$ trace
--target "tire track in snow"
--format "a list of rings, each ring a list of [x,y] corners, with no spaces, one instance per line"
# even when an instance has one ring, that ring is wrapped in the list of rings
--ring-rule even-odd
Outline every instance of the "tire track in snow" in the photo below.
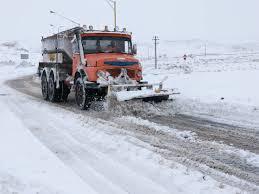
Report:
[[[207,168],[202,168],[202,165],[208,166],[211,169],[220,171],[229,175],[232,175],[247,181],[253,183],[258,186],[259,180],[259,168],[251,165],[247,164],[247,162],[238,156],[232,155],[228,152],[224,152],[225,145],[218,145],[217,143],[206,141],[192,140],[180,138],[169,132],[165,132],[158,130],[160,126],[153,126],[142,124],[139,118],[139,123],[134,121],[128,120],[123,119],[118,119],[112,122],[118,123],[120,127],[128,131],[131,131],[133,135],[142,140],[148,143],[154,147],[158,149],[158,152],[162,153],[165,158],[172,160],[176,160],[181,163],[189,164],[189,165],[197,167],[206,174]],[[246,184],[244,182],[244,187]]]
[[[196,132],[203,142],[190,142],[177,139],[176,137],[166,133],[158,132],[151,127],[132,122],[125,122],[125,119],[120,120],[116,118],[116,114],[108,114],[104,112],[97,112],[93,111],[87,112],[78,111],[71,100],[68,104],[53,104],[56,106],[64,108],[83,115],[85,114],[90,117],[97,118],[113,123],[128,132],[132,132],[131,135],[136,137],[141,140],[150,144],[160,153],[166,158],[184,163],[197,168],[212,175],[216,173],[202,167],[202,165],[215,169],[227,174],[233,175],[254,184],[258,186],[259,179],[258,168],[249,165],[240,157],[223,152],[220,148],[209,141],[222,141],[227,144],[233,144],[233,146],[240,148],[246,148],[256,153],[257,149],[258,143],[249,130],[247,130],[247,134],[245,134],[246,130],[238,130],[241,128],[234,129],[229,125],[202,120],[198,118],[185,115],[170,116],[166,117],[154,115],[145,118],[156,123],[181,130],[190,130]],[[28,94],[37,98],[41,98],[40,90],[38,84],[32,82],[31,77],[27,77],[16,81],[12,81],[8,82],[8,85],[26,94]],[[247,187],[251,189],[251,185],[243,183],[242,188]],[[215,175],[220,179],[225,177],[223,176]],[[251,141],[255,143],[249,147]],[[231,184],[238,186],[236,182]],[[138,114],[133,113],[138,116],[143,116]]]
[[[223,142],[225,144],[234,146],[238,148],[251,151],[251,152],[259,154],[259,139],[258,132],[252,130],[226,124],[219,123],[187,115],[178,114],[174,116],[154,116],[147,119],[151,121],[160,124],[168,126],[174,128],[185,130],[190,130],[196,133],[201,138],[204,140],[213,141]]]
[[[48,122],[46,122],[45,117],[46,112],[38,110],[36,110],[34,106],[29,109],[21,103],[13,101],[9,104],[21,118],[23,118],[24,123],[36,137],[58,157],[62,161],[68,166],[70,166],[82,179],[99,193],[102,194],[111,193],[115,194],[142,193],[147,193],[154,194],[158,193],[165,194],[171,193],[163,188],[163,187],[142,174],[134,171],[126,166],[115,160],[111,159],[88,144],[85,139],[83,143],[78,140],[81,136],[81,134],[76,135],[72,135],[70,131],[65,129],[69,128],[63,120],[59,121],[55,118],[53,118],[48,115]],[[136,186],[136,182],[142,185],[140,186]],[[37,117],[35,120],[35,112],[37,112]],[[40,128],[38,127],[40,122]]]

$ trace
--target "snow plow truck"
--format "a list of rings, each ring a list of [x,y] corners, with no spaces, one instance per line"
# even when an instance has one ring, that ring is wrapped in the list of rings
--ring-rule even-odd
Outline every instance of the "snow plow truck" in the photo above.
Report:
[[[163,81],[156,84],[152,84],[142,81],[142,67],[139,60],[135,58],[137,51],[136,45],[132,45],[132,34],[123,29],[123,31],[109,31],[107,27],[103,30],[95,30],[90,25],[88,29],[85,27],[76,27],[53,35],[42,39],[42,52],[43,60],[39,64],[38,71],[41,81],[41,85],[42,95],[44,99],[53,102],[67,101],[69,93],[73,91],[75,94],[75,100],[80,109],[88,109],[93,101],[103,100],[108,96],[113,96],[119,101],[127,101],[135,99],[141,99],[148,101],[160,102],[164,100],[168,100],[169,96],[173,94],[173,90],[163,90]]]

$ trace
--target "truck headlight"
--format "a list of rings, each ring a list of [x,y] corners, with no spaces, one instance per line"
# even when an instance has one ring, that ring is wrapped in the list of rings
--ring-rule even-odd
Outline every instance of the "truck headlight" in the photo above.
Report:
[[[108,79],[110,75],[110,73],[108,72],[104,72],[106,71],[99,70],[97,73],[98,78]]]
[[[138,71],[137,74],[138,77],[142,77],[142,71]]]

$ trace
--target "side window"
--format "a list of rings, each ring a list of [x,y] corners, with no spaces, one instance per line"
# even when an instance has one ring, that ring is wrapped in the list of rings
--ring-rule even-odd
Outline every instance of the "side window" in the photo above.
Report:
[[[77,40],[73,41],[72,45],[72,49],[73,53],[79,53],[79,49]]]
[[[128,42],[128,52],[129,54],[133,54],[132,43],[133,42]]]
[[[129,41],[125,41],[123,42],[124,44],[124,52],[127,53],[131,54],[132,53],[132,49],[131,42]]]
[[[125,45],[124,51],[125,53],[129,53],[130,51],[129,50],[130,46],[128,41],[125,41],[124,47]]]

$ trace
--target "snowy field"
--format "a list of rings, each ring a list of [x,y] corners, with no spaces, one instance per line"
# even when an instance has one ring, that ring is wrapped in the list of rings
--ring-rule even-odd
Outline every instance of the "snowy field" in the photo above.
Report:
[[[196,39],[192,41],[187,41],[181,44],[183,42],[169,43],[160,45],[161,49],[161,53],[158,64],[158,69],[154,69],[154,59],[143,58],[142,63],[144,70],[144,79],[154,83],[158,80],[163,80],[164,77],[169,77],[165,83],[165,87],[170,88],[177,88],[181,94],[175,97],[178,111],[214,119],[221,120],[235,124],[243,125],[253,127],[259,129],[259,91],[256,86],[259,81],[259,47],[257,43],[249,44],[229,46],[217,44],[207,44],[209,51],[205,57],[202,48],[202,43]],[[188,57],[186,61],[181,57],[186,53]]]
[[[121,130],[120,125],[111,121],[105,121],[100,118],[94,119],[86,114],[69,111],[20,93],[3,84],[7,80],[27,75],[34,74],[36,70],[35,63],[37,55],[30,61],[24,62],[19,60],[19,52],[15,55],[16,49],[10,49],[3,45],[0,50],[0,104],[1,114],[0,121],[2,125],[0,129],[0,193],[7,194],[19,193],[24,194],[63,194],[86,193],[117,194],[128,193],[141,194],[145,193],[154,194],[170,193],[174,194],[181,193],[221,193],[232,194],[247,193],[238,188],[238,184],[230,185],[205,174],[193,168],[189,168],[176,161],[168,160],[150,148],[146,141],[142,141]],[[187,113],[191,115],[195,114],[203,117],[259,128],[259,92],[253,88],[258,82],[259,54],[242,56],[244,60],[241,64],[236,62],[236,56],[228,59],[221,55],[216,57],[210,56],[204,57],[200,56],[189,58],[185,63],[181,58],[173,57],[164,57],[160,59],[158,70],[154,69],[152,60],[142,60],[145,72],[145,79],[152,81],[168,76],[165,86],[177,88],[181,94],[174,97],[174,112]],[[136,123],[140,126],[148,126],[170,132],[174,138],[182,140],[186,138],[190,143],[196,139],[195,135],[188,131],[184,133],[177,130],[172,130],[137,118],[125,116],[117,119],[124,123]],[[240,155],[252,165],[259,166],[258,155],[242,150],[234,150],[235,154]],[[234,177],[223,175],[237,183],[246,184]],[[1,51],[11,53],[8,57],[1,55]],[[229,155],[233,151],[232,147],[228,149]],[[222,146],[222,153],[226,147]],[[254,188],[259,186],[255,183]]]

